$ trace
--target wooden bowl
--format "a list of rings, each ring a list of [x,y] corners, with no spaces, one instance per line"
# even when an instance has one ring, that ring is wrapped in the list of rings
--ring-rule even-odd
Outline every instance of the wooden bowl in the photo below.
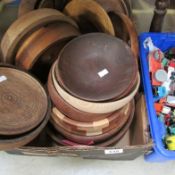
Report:
[[[98,30],[98,31],[106,33],[114,36],[115,34],[113,26],[111,21],[109,17],[105,11],[98,3],[93,0],[71,0],[66,6],[64,10],[64,13],[73,18],[79,24],[80,28],[82,27],[81,22],[82,21],[87,21],[94,25]],[[83,23],[83,25],[87,25],[85,24]]]
[[[59,10],[63,10],[65,6],[68,2],[67,0],[21,0],[19,5],[18,12],[18,17],[20,17],[25,14],[33,10],[41,8],[50,8]]]
[[[41,123],[35,128],[29,132],[27,132],[27,133],[15,136],[0,136],[0,150],[6,151],[21,147],[27,144],[37,137],[45,127],[47,124],[49,120],[50,116],[51,108],[51,104],[49,100],[48,105],[48,110],[45,116],[45,117]]]
[[[112,12],[111,11],[119,13],[126,14],[128,17],[129,15],[129,13],[126,5],[124,1],[122,0],[94,0],[97,2],[108,12]]]
[[[67,131],[73,134],[84,136],[93,136],[100,135],[106,133],[115,128],[118,128],[119,131],[124,124],[125,124],[128,119],[130,115],[132,105],[131,103],[127,105],[122,109],[118,111],[113,114],[108,118],[95,122],[91,123],[87,123],[79,122],[71,120],[61,113],[55,108],[53,108],[52,112],[51,123],[54,123],[54,126],[57,127],[61,127],[65,129]]]
[[[132,122],[134,116],[135,106],[135,104],[133,107],[129,118],[125,125],[114,135],[106,140],[100,143],[96,143],[92,142],[92,141],[86,144],[81,144],[74,142],[70,140],[69,140],[57,131],[50,125],[49,126],[47,129],[47,132],[50,137],[57,143],[61,145],[68,146],[92,146],[94,144],[96,146],[104,147],[111,146],[117,143],[125,134],[128,130]]]
[[[30,131],[42,122],[47,112],[48,108],[48,100],[47,95],[45,91],[38,81],[28,74],[24,72],[11,67],[0,66],[0,85],[1,83],[0,90],[0,135],[15,135],[24,133]]]
[[[71,132],[71,131],[79,133],[80,133],[81,136],[82,134],[86,136],[93,135],[99,135],[104,133],[107,132],[115,127],[116,129],[121,127],[126,121],[131,111],[131,103],[130,103],[126,105],[126,106],[112,114],[108,118],[94,122],[79,122],[70,119],[55,108],[52,109],[52,116],[51,118],[53,122],[57,125],[65,128],[66,130]]]
[[[55,22],[66,22],[71,24],[76,27],[77,27],[76,23],[70,18],[66,16],[60,12],[56,10],[50,9],[38,9],[40,10],[35,10],[28,13],[17,19],[8,29],[2,39],[1,46],[1,48],[3,56],[3,61],[9,63],[13,63],[18,50],[20,48],[20,44],[24,41],[27,36],[28,36],[34,31],[48,24]]]
[[[51,24],[45,27],[41,28],[33,33],[24,41],[20,47],[16,56],[16,65],[19,67],[23,69],[28,70],[32,69],[34,65],[40,57],[42,59],[41,55],[48,51],[46,50],[53,48],[56,44],[59,49],[59,42],[61,45],[64,41],[64,44],[72,39],[80,34],[77,28],[68,23],[62,22],[57,23]],[[51,58],[51,62],[53,63],[55,58]],[[46,64],[49,62],[50,64],[50,59]]]
[[[53,84],[52,78],[51,75],[51,70],[48,78],[47,86],[50,97],[52,101],[56,108],[71,119],[76,121],[85,122],[92,122],[104,119],[110,116],[111,114],[112,113],[102,114],[89,113],[82,111],[81,111],[76,108],[72,106],[62,98],[56,90]]]
[[[102,142],[106,140],[116,134],[119,130],[120,129],[121,129],[125,123],[123,123],[122,123],[123,125],[120,125],[120,128],[116,127],[109,131],[103,134],[94,136],[82,136],[68,132],[66,129],[60,126],[58,128],[55,122],[52,122],[53,125],[55,129],[63,135],[70,140],[80,144],[84,144],[86,145],[90,143],[94,143],[93,144]],[[132,101],[132,105],[134,105],[134,101]],[[125,113],[124,115],[130,115]],[[128,120],[124,121],[126,122]]]
[[[109,12],[110,17],[113,23],[113,25],[116,30],[116,36],[124,40],[128,43],[130,40],[130,44],[129,44],[133,53],[136,59],[137,57],[138,59],[139,54],[138,37],[135,25],[134,24],[128,16],[124,14],[111,11],[112,12]],[[120,30],[119,35],[118,34],[118,29]],[[126,35],[122,36],[123,33]],[[121,30],[120,28],[119,26],[121,26]],[[122,34],[120,34],[121,32]]]
[[[104,102],[98,103],[81,100],[73,96],[68,93],[60,86],[56,80],[55,74],[54,72],[56,64],[54,64],[51,70],[53,83],[55,88],[62,98],[68,103],[74,107],[82,111],[84,111],[90,113],[102,114],[107,113],[113,112],[121,108],[131,101],[133,99],[137,92],[140,85],[140,76],[138,72],[138,77],[137,84],[134,90],[127,96],[119,100],[115,101]]]
[[[70,93],[76,97],[88,101],[105,101],[113,99],[119,99],[124,97],[132,88],[136,79],[137,75],[137,61],[134,57],[129,47],[121,40],[103,33],[92,33],[77,37],[67,44],[61,52],[58,59],[58,63],[56,67],[56,73],[59,83]]]

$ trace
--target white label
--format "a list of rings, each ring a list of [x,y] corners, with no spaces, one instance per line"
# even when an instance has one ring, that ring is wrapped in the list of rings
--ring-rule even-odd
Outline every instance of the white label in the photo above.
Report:
[[[7,80],[7,77],[5,76],[0,76],[0,83]]]
[[[98,72],[99,77],[102,78],[108,74],[109,74],[109,71],[106,69],[101,70],[103,71]]]
[[[123,149],[109,149],[104,151],[106,155],[107,153],[107,155],[114,154],[119,154],[123,153]]]
[[[164,106],[162,110],[162,113],[165,114],[169,114],[171,110],[171,108],[170,107]]]

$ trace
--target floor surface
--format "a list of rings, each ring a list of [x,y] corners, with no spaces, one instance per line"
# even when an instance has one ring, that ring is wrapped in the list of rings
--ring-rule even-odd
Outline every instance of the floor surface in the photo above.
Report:
[[[54,157],[38,157],[22,156],[10,155],[4,152],[0,152],[0,175],[175,175],[175,161],[172,161],[164,163],[148,163],[144,161],[143,157],[140,157],[133,161],[114,161],[92,160],[86,160],[79,158]]]

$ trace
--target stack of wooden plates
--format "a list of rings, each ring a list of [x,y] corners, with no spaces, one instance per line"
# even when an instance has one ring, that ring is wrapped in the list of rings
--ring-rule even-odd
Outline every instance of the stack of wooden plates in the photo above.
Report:
[[[0,150],[7,150],[19,147],[24,145],[28,143],[36,137],[42,130],[46,125],[49,119],[50,115],[50,104],[47,95],[45,91],[38,81],[28,74],[22,71],[20,71],[12,67],[0,65],[0,70]]]

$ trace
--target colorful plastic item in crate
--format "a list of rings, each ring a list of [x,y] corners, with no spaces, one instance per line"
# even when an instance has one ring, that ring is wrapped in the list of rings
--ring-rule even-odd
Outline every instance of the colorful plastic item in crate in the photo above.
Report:
[[[150,37],[156,47],[160,49],[164,52],[174,47],[175,47],[175,33],[144,33],[139,36],[140,45],[140,51],[141,67],[143,84],[144,88],[147,107],[150,126],[151,133],[152,137],[154,143],[153,152],[146,156],[145,157],[146,161],[157,162],[168,160],[175,160],[175,151],[171,151],[165,148],[165,146],[163,142],[163,138],[165,137],[166,133],[166,128],[163,122],[160,121],[157,117],[156,112],[154,106],[154,100],[151,82],[150,79],[149,69],[148,60],[149,48],[145,48],[144,42],[146,39]]]

